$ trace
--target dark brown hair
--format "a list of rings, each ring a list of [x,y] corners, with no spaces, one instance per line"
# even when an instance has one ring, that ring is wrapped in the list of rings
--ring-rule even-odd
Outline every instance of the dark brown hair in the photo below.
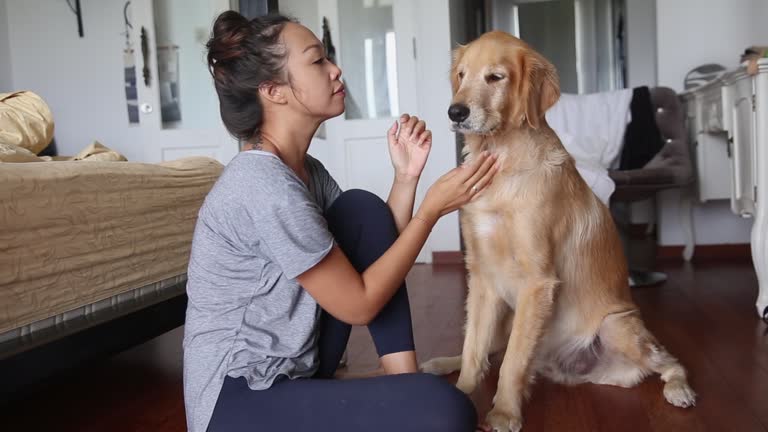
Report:
[[[280,42],[280,34],[286,23],[296,21],[292,18],[281,15],[269,15],[249,20],[239,13],[232,11],[226,11],[219,15],[215,21],[212,34],[206,46],[208,51],[207,58],[209,69],[213,77],[220,104],[220,111],[223,123],[232,135],[242,140],[248,140],[258,134],[263,121],[263,109],[258,93],[259,87],[266,83],[282,83],[286,81],[283,70],[287,53],[285,46]]]

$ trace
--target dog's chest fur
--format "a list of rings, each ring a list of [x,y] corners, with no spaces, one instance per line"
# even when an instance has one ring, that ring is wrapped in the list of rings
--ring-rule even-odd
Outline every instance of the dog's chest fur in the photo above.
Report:
[[[463,208],[461,217],[462,229],[468,242],[468,254],[469,272],[482,272],[485,278],[494,285],[497,292],[508,304],[514,307],[519,292],[525,285],[531,274],[526,272],[526,267],[530,271],[531,250],[539,249],[539,242],[545,241],[544,233],[552,228],[550,204],[554,199],[552,194],[557,188],[553,183],[557,183],[562,171],[562,166],[569,157],[567,153],[556,151],[544,151],[540,148],[525,148],[518,152],[511,151],[511,146],[492,148],[491,153],[497,153],[502,167],[486,190],[472,202]],[[471,148],[467,159],[473,159]]]
[[[515,230],[525,225],[526,211],[524,207],[526,199],[530,199],[525,192],[526,186],[531,180],[524,174],[494,179],[494,184],[484,191],[481,197],[464,207],[462,218],[462,228],[472,239],[473,246],[469,252],[472,261],[478,263],[470,271],[482,271],[495,288],[498,294],[510,305],[514,307],[519,290],[523,288],[525,279],[522,267],[515,252],[524,250],[517,242]]]
[[[497,238],[502,237],[509,238],[515,226],[521,223],[525,223],[524,219],[529,218],[531,209],[537,207],[534,202],[541,199],[540,192],[541,188],[540,181],[541,174],[537,169],[501,172],[497,174],[492,183],[478,198],[463,208],[466,216],[462,221],[464,229],[469,229],[480,238]]]

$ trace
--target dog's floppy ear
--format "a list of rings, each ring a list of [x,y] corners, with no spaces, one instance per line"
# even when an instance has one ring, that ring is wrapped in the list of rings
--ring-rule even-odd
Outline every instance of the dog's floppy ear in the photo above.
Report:
[[[460,63],[466,49],[466,45],[460,45],[455,49],[453,51],[453,57],[451,69],[450,73],[450,77],[452,88],[452,92],[454,95],[457,93],[459,86],[458,70],[458,66]]]
[[[556,71],[553,65],[548,61],[536,53],[530,52],[524,56],[525,62],[523,77],[523,88],[522,95],[525,106],[525,119],[532,128],[538,129],[545,115],[546,111],[556,103],[560,96],[559,79]]]

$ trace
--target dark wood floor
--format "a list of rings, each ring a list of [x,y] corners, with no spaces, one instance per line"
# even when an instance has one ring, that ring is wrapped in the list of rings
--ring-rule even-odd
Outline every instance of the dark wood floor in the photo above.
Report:
[[[753,303],[757,292],[756,277],[749,262],[714,262],[693,265],[661,264],[671,277],[666,284],[651,288],[634,289],[633,293],[649,327],[690,372],[692,385],[700,395],[696,408],[685,410],[669,406],[662,397],[660,379],[653,377],[632,390],[592,385],[565,387],[541,380],[534,386],[532,398],[524,408],[524,431],[768,431],[768,335],[766,325],[757,319]],[[40,385],[31,395],[0,408],[0,428],[9,431],[185,431],[185,422],[181,383],[182,376],[181,327],[140,346],[97,364],[85,366]],[[417,345],[420,359],[460,352],[465,284],[461,266],[423,266],[416,266],[408,277]],[[365,371],[377,367],[376,356],[365,329],[355,329],[349,347],[351,371]],[[495,370],[473,398],[482,416],[489,408],[498,374]]]

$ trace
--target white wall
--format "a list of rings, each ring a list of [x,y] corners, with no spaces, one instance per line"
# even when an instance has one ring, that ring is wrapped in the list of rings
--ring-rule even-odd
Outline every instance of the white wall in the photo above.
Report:
[[[0,93],[9,92],[14,90],[10,58],[10,49],[8,29],[8,17],[6,7],[6,0],[0,0]]]
[[[17,89],[28,89],[40,94],[52,109],[55,125],[55,139],[60,154],[73,155],[95,140],[124,154],[130,160],[142,160],[144,153],[140,130],[128,126],[124,88],[123,59],[124,36],[120,34],[123,30],[123,0],[81,0],[85,38],[78,37],[76,18],[65,1],[35,0],[6,0],[13,86]]]
[[[743,49],[755,42],[757,30],[753,28],[753,15],[757,4],[766,0],[657,0],[658,76],[658,84],[680,91],[683,87],[683,78],[690,69],[705,63],[719,63],[729,68],[738,67],[739,57]],[[763,21],[762,26],[768,25]],[[768,19],[765,15],[762,20]]]
[[[768,0],[753,0],[754,4],[754,8],[752,14],[753,21],[752,26],[754,33],[755,45],[768,46],[768,24],[765,19],[768,19]]]
[[[729,68],[737,68],[740,55],[747,46],[768,42],[765,20],[768,16],[768,2],[760,0],[656,0],[657,29],[657,66],[658,84],[680,91],[683,87],[684,76],[690,69],[705,63],[719,63]],[[730,212],[728,200],[696,205],[694,209],[694,228],[696,244],[749,243],[752,220],[740,218]],[[679,192],[669,191],[659,195],[659,215],[660,231],[659,244],[664,245],[675,245],[684,243],[679,214]]]

